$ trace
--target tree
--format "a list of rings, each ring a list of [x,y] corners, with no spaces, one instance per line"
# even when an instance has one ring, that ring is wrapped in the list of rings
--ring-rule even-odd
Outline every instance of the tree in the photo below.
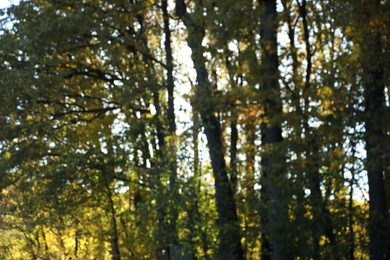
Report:
[[[26,0],[1,12],[0,25],[0,227],[0,257],[5,259],[88,258],[106,259],[149,258],[165,259],[190,258],[252,259],[333,258],[386,258],[389,222],[389,139],[389,87],[388,36],[389,1],[282,0],[240,1],[137,0],[99,1]],[[364,182],[366,174],[369,178],[368,186]]]
[[[221,127],[215,114],[217,113],[212,102],[202,103],[198,108],[208,141],[208,146],[215,180],[216,196],[216,201],[218,214],[219,236],[219,257],[227,259],[243,259],[243,253],[240,238],[240,233],[237,216],[236,207],[232,190],[227,173],[227,169],[224,156],[224,149],[222,139]],[[212,96],[212,88],[209,79],[209,75],[207,71],[205,61],[203,56],[204,52],[202,45],[202,41],[205,35],[205,29],[200,20],[196,20],[194,16],[200,16],[204,15],[201,6],[196,6],[193,15],[187,12],[186,3],[182,0],[176,1],[176,13],[186,26],[188,30],[187,42],[192,51],[192,58],[197,75],[197,86],[195,95],[198,100]]]
[[[370,256],[374,259],[386,259],[390,254],[388,247],[389,227],[389,219],[386,199],[385,180],[386,164],[383,153],[386,149],[384,140],[386,135],[383,124],[383,115],[385,115],[384,74],[383,47],[382,36],[380,30],[374,21],[381,18],[377,17],[377,13],[382,7],[381,1],[365,2],[362,13],[365,23],[362,34],[366,40],[361,43],[361,60],[363,72],[362,78],[365,91],[364,95],[365,101],[365,125],[366,131],[365,136],[367,155],[367,168],[370,202],[369,200],[370,212],[369,222],[370,242]]]
[[[269,211],[267,217],[263,212],[262,223],[268,230],[262,234],[262,258],[267,259],[273,258],[278,259],[287,259],[289,256],[289,247],[285,229],[288,225],[288,203],[283,194],[283,184],[286,177],[286,173],[282,143],[283,140],[281,127],[282,105],[278,80],[279,76],[279,72],[278,68],[279,64],[277,51],[278,47],[277,37],[278,21],[276,7],[276,1],[272,0],[261,1],[261,27],[260,38],[263,72],[263,77],[262,86],[264,90],[264,113],[265,121],[262,127],[262,138],[264,150],[262,161],[263,176],[262,199]]]

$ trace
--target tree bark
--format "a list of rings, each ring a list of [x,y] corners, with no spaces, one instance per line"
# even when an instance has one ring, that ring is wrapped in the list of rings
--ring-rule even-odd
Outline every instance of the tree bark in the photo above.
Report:
[[[175,120],[174,97],[174,84],[173,69],[174,69],[172,52],[171,41],[171,33],[169,23],[168,4],[168,0],[162,0],[162,7],[164,26],[164,33],[165,35],[164,44],[166,60],[166,84],[168,95],[168,106],[167,110],[168,118],[168,133],[167,152],[168,150],[167,160],[170,183],[170,191],[169,195],[171,204],[169,208],[169,218],[168,231],[172,236],[170,243],[177,246],[178,242],[177,228],[176,224],[178,217],[177,205],[176,200],[178,200],[179,196],[176,185],[177,175],[177,160],[176,137],[176,124]]]
[[[173,60],[171,42],[171,33],[169,25],[169,21],[168,6],[167,0],[162,0],[162,6],[164,26],[164,30],[165,38],[164,42],[166,61],[166,72],[167,80],[166,84],[168,93],[168,115],[169,131],[170,135],[174,135],[176,131],[175,115],[174,106],[174,89],[173,64]]]
[[[238,115],[234,108],[231,112],[230,127],[231,132],[230,141],[230,181],[234,195],[237,192],[238,172],[237,156],[238,152],[237,143],[238,145],[238,127],[237,129]],[[226,54],[225,60],[225,64],[227,68],[229,79],[230,84],[232,89],[235,89],[238,85],[238,81],[234,80],[234,71],[231,63],[228,58],[231,54],[227,47],[226,49],[227,43],[224,49],[225,56]],[[242,75],[239,74],[240,84],[242,84]]]
[[[111,224],[112,232],[111,241],[112,259],[115,260],[120,260],[121,258],[119,246],[119,240],[117,224],[116,217],[116,213],[112,196],[112,192],[107,179],[106,178],[104,179],[106,188],[107,196],[109,204],[109,208],[111,217]]]
[[[319,152],[320,148],[317,141],[318,137],[314,129],[309,127],[308,110],[308,97],[307,93],[312,87],[311,81],[312,67],[312,52],[309,37],[309,27],[307,19],[307,4],[306,0],[302,0],[301,4],[298,0],[299,14],[302,19],[304,40],[306,49],[306,65],[305,86],[303,92],[305,100],[304,115],[304,123],[305,137],[309,140],[306,152],[307,168],[307,172],[309,181],[310,197],[313,210],[313,259],[320,259],[320,239],[323,234],[328,238],[329,242],[333,248],[336,244],[336,238],[333,231],[333,226],[331,216],[321,191],[321,187],[320,160],[320,156]]]
[[[195,195],[193,210],[192,214],[194,215],[191,219],[195,219],[195,224],[194,226],[198,224],[200,227],[204,225],[199,207],[198,201],[200,200],[201,192],[201,165],[199,157],[199,145],[198,138],[200,130],[200,119],[197,111],[193,111],[193,132],[194,166],[194,183],[193,181],[194,189],[193,191]],[[208,252],[209,248],[207,240],[207,235],[203,229],[198,227],[197,230],[195,229],[199,235],[201,240],[204,257],[204,259],[209,260],[210,258]],[[196,248],[193,248],[194,253],[196,250]]]
[[[264,219],[264,212],[262,219],[262,225],[268,226],[262,236],[262,252],[262,259],[277,259],[288,259],[292,257],[288,252],[290,246],[286,227],[288,226],[288,212],[286,199],[283,194],[283,181],[285,178],[285,166],[283,149],[280,149],[283,140],[281,132],[281,126],[282,106],[278,81],[279,72],[278,67],[279,64],[277,50],[277,31],[278,27],[276,5],[276,0],[260,1],[261,9],[261,38],[260,40],[262,55],[263,80],[262,85],[265,97],[264,102],[265,117],[267,122],[263,123],[262,130],[263,147],[265,147],[265,153],[263,153],[262,164],[263,176],[262,199],[265,200],[266,206],[269,210],[269,219]],[[271,248],[267,248],[269,239]],[[271,254],[267,254],[267,251],[271,251]]]
[[[371,259],[388,259],[390,255],[387,245],[389,237],[389,229],[386,197],[385,182],[384,155],[382,154],[386,149],[383,142],[385,135],[383,128],[383,120],[382,115],[385,111],[384,79],[383,54],[383,48],[379,28],[372,28],[372,25],[366,27],[365,34],[365,40],[362,44],[362,58],[363,78],[365,102],[365,126],[366,130],[365,134],[367,158],[366,166],[367,168],[369,191],[369,221],[370,255]],[[367,25],[371,21],[381,7],[381,1],[377,0],[373,2],[365,1],[366,5],[361,7],[365,9],[365,17]]]
[[[185,25],[188,31],[187,42],[192,51],[192,58],[197,75],[196,100],[196,104],[201,117],[208,143],[209,152],[215,181],[215,191],[218,216],[219,238],[219,248],[218,257],[221,259],[243,259],[243,252],[241,244],[241,238],[235,203],[231,185],[229,181],[226,166],[220,124],[216,115],[217,112],[209,97],[212,97],[212,87],[209,81],[206,66],[206,61],[203,55],[203,50],[202,41],[205,35],[205,29],[200,21],[196,21],[186,10],[186,6],[184,0],[176,0],[176,13]],[[201,6],[196,5],[195,13],[203,12]]]

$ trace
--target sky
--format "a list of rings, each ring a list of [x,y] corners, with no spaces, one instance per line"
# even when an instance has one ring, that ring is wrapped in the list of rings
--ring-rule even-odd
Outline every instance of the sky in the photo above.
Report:
[[[18,0],[0,0],[0,8],[5,8],[11,5],[12,4],[16,4],[20,1]]]

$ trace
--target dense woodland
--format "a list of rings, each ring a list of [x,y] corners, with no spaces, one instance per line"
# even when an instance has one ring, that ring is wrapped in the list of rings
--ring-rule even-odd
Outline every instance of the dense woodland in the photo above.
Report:
[[[390,119],[389,101],[390,97],[390,2],[385,0],[35,0],[24,0],[1,11],[0,36],[0,259],[276,259],[390,259]]]

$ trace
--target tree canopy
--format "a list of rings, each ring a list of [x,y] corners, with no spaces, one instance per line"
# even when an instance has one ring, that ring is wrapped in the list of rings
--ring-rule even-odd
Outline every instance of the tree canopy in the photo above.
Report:
[[[0,11],[0,259],[348,259],[388,259],[390,255],[390,123],[389,61],[390,3],[385,0],[365,1],[342,0],[244,0],[240,1],[188,0],[23,0]]]

